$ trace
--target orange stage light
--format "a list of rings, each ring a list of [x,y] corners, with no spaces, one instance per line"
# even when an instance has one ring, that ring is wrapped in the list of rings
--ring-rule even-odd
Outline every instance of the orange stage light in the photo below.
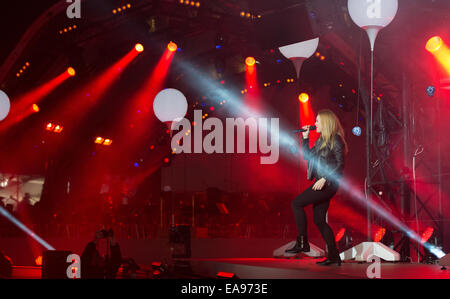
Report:
[[[442,39],[438,36],[433,36],[435,37],[430,38],[426,44],[426,47],[425,47],[428,51],[432,53],[438,51],[441,47],[443,43]]]
[[[39,106],[37,104],[33,104],[32,107],[32,111],[35,112],[39,112]]]
[[[177,44],[173,43],[175,42],[170,42],[168,45],[168,50],[172,52],[174,52],[178,49]]]
[[[139,51],[139,53],[144,51],[144,48],[142,44],[138,43],[137,45],[136,43],[135,49],[138,53]]]
[[[306,93],[301,93],[299,96],[299,101],[303,103],[304,103],[308,102],[309,98],[309,95]]]
[[[254,57],[247,57],[245,61],[246,65],[250,67],[255,65],[256,61]]]
[[[67,69],[67,73],[71,76],[75,76],[76,72],[74,68],[70,67]]]

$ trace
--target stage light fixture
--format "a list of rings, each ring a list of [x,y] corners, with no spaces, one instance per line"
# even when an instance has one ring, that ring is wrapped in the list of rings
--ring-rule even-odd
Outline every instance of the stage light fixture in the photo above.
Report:
[[[39,112],[39,106],[37,104],[33,104],[31,110],[32,108],[32,111],[36,113]]]
[[[434,96],[436,89],[434,86],[429,86],[426,88],[426,92],[428,96],[432,98]]]
[[[351,233],[351,231],[347,228],[344,227],[340,229],[336,235],[335,240],[335,241],[340,252],[344,251],[352,247],[353,245],[353,241]]]
[[[61,133],[63,129],[63,127],[59,125],[56,125],[53,131],[53,132],[57,133]]]
[[[100,136],[98,136],[94,141],[95,144],[100,144],[106,146],[110,146],[112,143],[113,142],[112,139],[106,138],[104,138]]]
[[[46,130],[49,131],[53,131],[54,127],[55,126],[51,123],[48,123],[46,126]]]
[[[168,275],[168,265],[164,264],[161,262],[152,262],[152,275],[154,279],[156,279],[163,278],[167,273]]]
[[[63,33],[67,33],[78,28],[76,25],[72,25],[74,26],[70,26],[66,28],[64,28],[60,30],[58,30],[59,34],[62,35]]]
[[[76,72],[74,68],[73,67],[69,67],[67,70],[67,73],[71,76],[75,76],[76,74]]]
[[[443,43],[443,42],[442,38],[438,36],[434,36],[428,40],[425,47],[427,51],[431,52],[432,53],[438,51],[441,47]]]
[[[221,279],[238,279],[237,275],[235,273],[223,272],[219,272],[216,274],[216,278]]]
[[[256,62],[255,58],[253,57],[247,57],[245,60],[246,65],[250,67],[254,66]]]
[[[305,103],[309,101],[309,95],[306,93],[302,93],[298,96],[300,97],[298,97],[300,102]]]
[[[168,45],[168,47],[167,47],[169,51],[173,52],[177,51],[178,47],[176,43],[172,42],[171,41]]]
[[[20,77],[24,72],[30,65],[29,61],[28,63],[27,61],[18,71],[16,74],[17,77]]]
[[[361,136],[362,131],[361,128],[362,127],[356,126],[352,129],[352,133],[356,136]]]
[[[119,13],[123,11],[125,11],[130,8],[131,8],[131,4],[128,3],[128,4],[122,6],[114,9],[112,11],[113,14],[117,14],[119,11]]]
[[[37,258],[36,256],[35,263],[37,266],[42,266],[43,258],[42,256],[38,256]]]
[[[46,130],[52,132],[57,133],[61,133],[63,129],[63,126],[56,124],[51,123],[47,123],[46,128]]]
[[[144,51],[144,48],[142,44],[139,43],[135,45],[135,50],[140,53]]]
[[[386,233],[386,229],[382,227],[378,229],[375,234],[373,238],[374,242],[381,242],[381,241]]]
[[[436,248],[440,250],[443,248],[442,243],[442,241],[439,235],[437,230],[433,227],[427,227],[424,231],[421,236],[421,242],[423,246],[424,254],[424,255],[421,261],[423,263],[434,264],[438,258],[430,250],[425,244],[426,243],[430,244],[431,246]]]

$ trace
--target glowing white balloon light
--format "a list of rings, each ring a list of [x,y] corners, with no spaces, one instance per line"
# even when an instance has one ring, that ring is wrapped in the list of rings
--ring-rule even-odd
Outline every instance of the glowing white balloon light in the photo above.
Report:
[[[309,40],[281,47],[279,49],[282,55],[291,60],[295,67],[298,79],[300,71],[302,65],[304,61],[313,55],[317,48],[319,42],[319,38]]]
[[[348,0],[348,7],[349,13],[354,23],[365,30],[368,34],[371,46],[371,50],[373,51],[376,37],[379,31],[380,30],[390,24],[396,15],[398,8],[398,0]]]
[[[153,105],[153,110],[157,118],[162,122],[166,123],[169,127],[173,122],[177,122],[181,120],[185,116],[187,112],[188,106],[186,98],[183,93],[176,89],[169,88],[161,91],[157,94],[154,100]]]
[[[9,113],[10,109],[10,101],[8,97],[4,92],[0,90],[0,121],[1,121],[6,118]]]

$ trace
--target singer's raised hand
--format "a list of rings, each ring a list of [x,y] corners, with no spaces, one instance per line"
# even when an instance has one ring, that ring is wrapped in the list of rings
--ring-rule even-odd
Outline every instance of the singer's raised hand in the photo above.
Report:
[[[301,128],[307,130],[304,132],[302,132],[303,136],[303,138],[307,138],[309,137],[310,129],[309,131],[310,126],[308,125],[304,126]]]

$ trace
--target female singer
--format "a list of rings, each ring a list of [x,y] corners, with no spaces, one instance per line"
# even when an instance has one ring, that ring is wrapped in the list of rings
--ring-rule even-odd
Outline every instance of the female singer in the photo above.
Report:
[[[307,176],[308,180],[316,179],[312,185],[296,198],[292,202],[292,207],[298,231],[297,241],[293,248],[286,250],[287,253],[297,253],[310,251],[307,235],[307,222],[304,207],[311,204],[313,205],[313,211],[314,221],[326,243],[328,250],[327,260],[316,263],[322,265],[329,265],[336,264],[340,266],[341,262],[334,238],[334,234],[326,221],[326,217],[331,198],[335,195],[338,189],[344,166],[344,156],[347,152],[347,145],[344,138],[344,133],[341,125],[336,115],[331,110],[323,110],[318,113],[315,124],[317,132],[321,134],[319,138],[315,143],[314,147],[310,149],[309,140],[310,126],[304,126],[305,132],[303,132],[302,150],[304,159],[308,161],[308,167]]]

